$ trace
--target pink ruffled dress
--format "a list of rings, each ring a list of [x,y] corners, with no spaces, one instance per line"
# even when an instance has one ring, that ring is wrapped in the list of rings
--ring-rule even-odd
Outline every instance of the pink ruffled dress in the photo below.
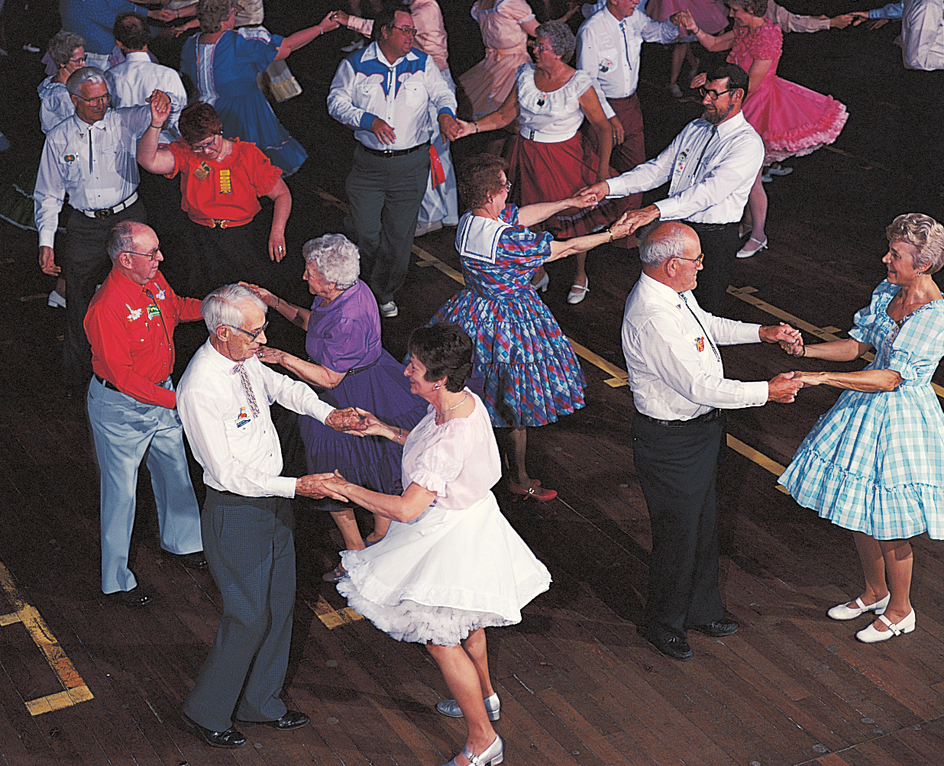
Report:
[[[761,83],[749,95],[743,104],[743,114],[747,120],[763,138],[766,152],[765,165],[794,156],[803,156],[835,141],[848,119],[846,107],[830,96],[821,94],[775,76],[782,49],[782,30],[768,19],[757,30],[735,27],[736,40],[726,60],[748,71],[755,60],[773,60],[772,64]]]

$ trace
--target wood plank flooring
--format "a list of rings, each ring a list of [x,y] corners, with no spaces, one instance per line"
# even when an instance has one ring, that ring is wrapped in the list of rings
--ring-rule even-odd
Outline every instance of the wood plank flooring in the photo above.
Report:
[[[609,766],[939,766],[944,758],[944,546],[925,537],[915,540],[915,633],[868,648],[853,639],[855,624],[829,621],[825,609],[857,594],[862,582],[851,538],[777,490],[772,468],[786,465],[804,435],[838,395],[826,388],[803,391],[796,404],[731,412],[719,474],[723,596],[742,629],[726,640],[692,635],[695,661],[680,664],[657,653],[639,634],[650,544],[647,512],[634,472],[629,432],[634,409],[628,387],[613,384],[613,368],[623,368],[618,335],[624,299],[640,273],[636,252],[604,247],[589,258],[591,293],[578,307],[564,302],[573,265],[553,264],[547,302],[571,340],[590,352],[583,364],[588,381],[586,409],[529,435],[531,471],[561,494],[549,504],[512,502],[502,483],[495,489],[505,514],[554,575],[552,588],[526,608],[522,623],[489,633],[491,670],[503,704],[498,730],[506,740],[506,763],[516,766],[600,765]],[[195,737],[179,711],[215,635],[221,600],[209,573],[186,570],[160,553],[147,471],[141,472],[132,562],[139,579],[159,596],[146,608],[130,609],[110,604],[99,591],[98,482],[83,401],[65,398],[58,376],[63,314],[44,306],[51,283],[37,270],[35,236],[1,224],[0,303],[3,308],[0,427],[0,764],[11,766],[294,764],[436,766],[455,756],[463,742],[463,725],[433,711],[447,689],[423,647],[399,643],[343,610],[346,603],[319,576],[336,563],[339,540],[330,519],[297,502],[298,593],[286,703],[311,715],[313,725],[291,733],[246,726],[249,745],[232,752],[212,750]],[[875,33],[859,29],[786,37],[780,74],[847,103],[850,119],[836,145],[791,162],[795,172],[770,184],[769,251],[736,266],[725,314],[769,324],[788,314],[815,332],[843,335],[883,274],[884,228],[897,213],[918,210],[944,220],[941,74],[903,71],[893,23]],[[295,303],[305,299],[299,246],[312,235],[343,230],[344,186],[354,139],[324,114],[324,98],[344,40],[338,33],[293,55],[290,64],[306,93],[275,110],[312,157],[289,183],[294,197],[286,263],[272,269],[272,288]],[[421,237],[396,319],[384,322],[385,346],[400,357],[408,335],[457,290],[453,229]],[[38,157],[43,140],[35,123],[38,58],[12,50],[0,64],[2,91],[22,108],[0,112],[0,126],[15,146],[0,157],[3,188]],[[640,87],[649,156],[656,154],[700,108],[666,96],[668,50],[646,45]],[[822,362],[790,360],[772,347],[746,346],[722,351],[730,377],[763,380],[794,366],[824,370]],[[444,3],[454,75],[482,56],[478,32],[463,3]],[[281,33],[321,19],[328,5],[305,7],[269,0],[267,25]],[[179,327],[177,376],[206,335],[201,325]],[[299,352],[302,334],[274,316],[270,344]],[[788,6],[795,11],[833,14],[855,6],[807,1]],[[453,148],[460,158],[480,148],[472,137]],[[166,63],[174,48],[159,40],[154,46]],[[298,458],[286,428],[288,462]],[[199,468],[191,462],[195,485],[202,496]]]

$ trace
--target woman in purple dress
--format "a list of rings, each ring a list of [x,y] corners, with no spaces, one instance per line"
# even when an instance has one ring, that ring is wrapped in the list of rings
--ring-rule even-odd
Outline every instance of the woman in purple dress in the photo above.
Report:
[[[375,298],[365,283],[359,280],[359,250],[342,234],[330,234],[308,241],[302,249],[307,266],[303,275],[315,299],[309,309],[290,304],[261,287],[250,285],[259,298],[306,332],[307,361],[283,351],[263,346],[259,355],[263,362],[276,363],[314,385],[326,390],[318,396],[335,407],[357,406],[382,415],[385,421],[408,432],[426,413],[427,401],[411,393],[409,382],[403,375],[403,366],[382,348],[379,310]],[[401,473],[402,447],[382,437],[352,438],[328,428],[313,418],[301,416],[299,421],[310,473],[326,473],[337,469],[358,484],[386,494],[402,494]],[[351,506],[327,498],[316,502],[320,508],[330,511],[343,537],[346,550],[361,550],[366,548]],[[390,521],[375,515],[374,531],[366,539],[367,546],[383,538]],[[345,574],[340,567],[324,575],[325,581],[336,582]]]

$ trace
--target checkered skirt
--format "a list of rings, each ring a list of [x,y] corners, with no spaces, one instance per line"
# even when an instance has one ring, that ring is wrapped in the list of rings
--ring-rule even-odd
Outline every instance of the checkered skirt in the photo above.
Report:
[[[905,379],[895,391],[875,393],[845,391],[804,440],[790,465],[778,480],[799,503],[838,525],[882,540],[905,539],[927,532],[933,539],[944,539],[944,415],[930,382],[944,351],[944,301],[933,301],[907,317],[900,329],[885,310],[899,289],[885,281],[875,289],[870,306],[857,313],[851,337],[874,345],[877,358],[865,369],[893,369]]]

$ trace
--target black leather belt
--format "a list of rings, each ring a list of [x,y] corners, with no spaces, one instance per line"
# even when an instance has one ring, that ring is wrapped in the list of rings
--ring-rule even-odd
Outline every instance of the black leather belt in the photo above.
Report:
[[[637,412],[635,417],[639,417],[648,422],[666,427],[679,428],[706,424],[718,419],[723,411],[719,409],[714,409],[695,418],[687,420],[661,420],[653,418],[642,413]]]
[[[365,151],[376,156],[387,157],[391,157],[407,155],[428,147],[430,142],[426,142],[408,149],[396,150],[391,149],[379,150],[361,144],[361,148]]]
[[[116,391],[120,391],[117,387],[109,381],[94,373],[94,377],[96,380],[107,388]]]
[[[365,371],[371,368],[376,365],[380,358],[371,363],[366,365],[349,369],[346,373],[346,375],[354,375]]]
[[[698,230],[705,231],[719,231],[732,226],[736,226],[738,222],[722,223],[707,223],[684,220],[682,222],[694,229],[697,233]]]

